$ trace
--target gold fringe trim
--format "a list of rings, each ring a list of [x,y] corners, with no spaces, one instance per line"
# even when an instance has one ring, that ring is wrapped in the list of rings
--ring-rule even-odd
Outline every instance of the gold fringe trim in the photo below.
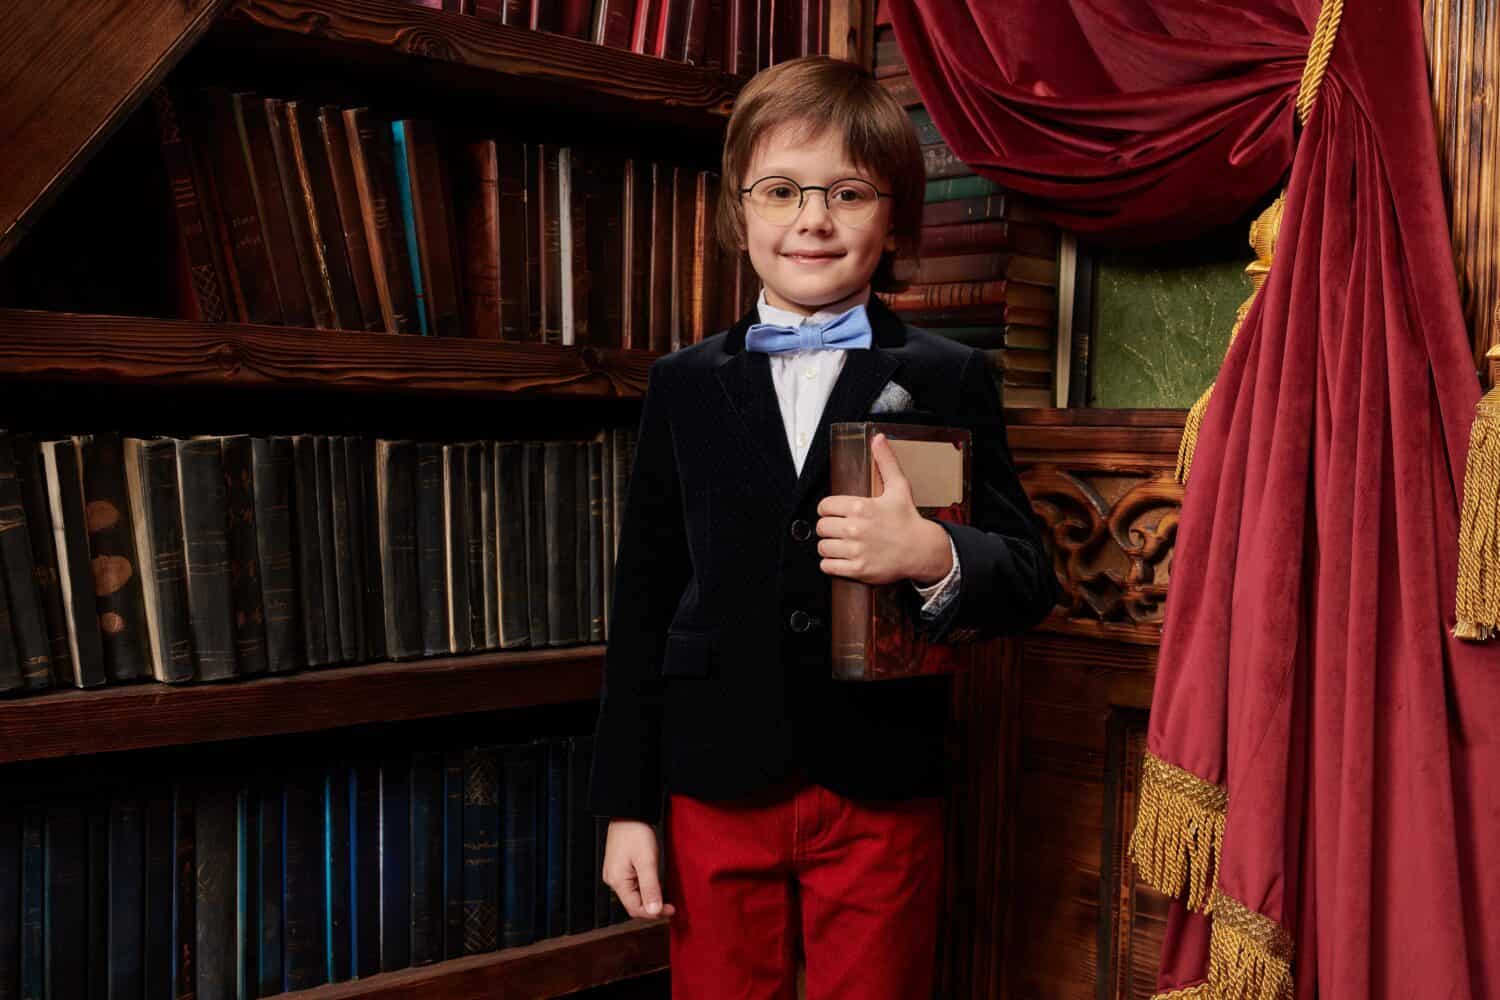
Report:
[[[1147,752],[1143,762],[1136,823],[1128,848],[1142,879],[1161,893],[1183,899],[1191,911],[1212,913],[1227,805],[1227,789],[1206,781]]]
[[[1290,936],[1280,924],[1250,909],[1232,897],[1215,892],[1210,946],[1209,995],[1215,1000],[1291,1000],[1293,993],[1291,966],[1293,947]]]
[[[1480,642],[1494,637],[1500,627],[1500,386],[1486,393],[1477,404],[1464,480],[1459,542],[1455,637]]]
[[[1153,994],[1150,1000],[1213,1000],[1209,984],[1205,982],[1197,985],[1162,993]]]

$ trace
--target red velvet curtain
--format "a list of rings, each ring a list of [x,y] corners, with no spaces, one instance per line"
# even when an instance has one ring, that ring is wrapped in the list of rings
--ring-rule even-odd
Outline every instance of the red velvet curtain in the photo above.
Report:
[[[1224,363],[1200,433],[1178,533],[1149,737],[1155,827],[1137,831],[1136,858],[1176,895],[1160,977],[1161,989],[1193,988],[1193,995],[1365,999],[1500,997],[1500,644],[1472,645],[1452,638],[1458,501],[1478,387],[1460,311],[1436,157],[1418,0],[1346,6],[1314,111],[1299,133],[1293,106],[1320,4],[1302,0],[889,0],[897,38],[927,109],[958,157],[1008,188],[1032,196],[1059,225],[1102,238],[1163,241],[1236,219],[1286,185],[1287,199],[1271,271]],[[1214,893],[1184,905],[1196,881]]]

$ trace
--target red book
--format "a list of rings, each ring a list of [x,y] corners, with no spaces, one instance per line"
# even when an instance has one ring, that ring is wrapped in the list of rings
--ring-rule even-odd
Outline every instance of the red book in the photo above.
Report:
[[[556,29],[558,33],[571,37],[586,39],[591,37],[593,25],[592,20],[593,6],[590,0],[549,0],[559,8],[559,15]]]
[[[632,47],[635,17],[637,6],[636,0],[599,0],[590,38],[596,44],[629,51]],[[638,0],[643,6],[647,0]]]
[[[1036,285],[1014,283],[1004,279],[985,281],[953,282],[925,285],[913,285],[901,292],[881,294],[884,301],[894,310],[900,311],[957,309],[974,306],[1015,305],[1031,309],[1056,309],[1056,293],[1054,289]]]

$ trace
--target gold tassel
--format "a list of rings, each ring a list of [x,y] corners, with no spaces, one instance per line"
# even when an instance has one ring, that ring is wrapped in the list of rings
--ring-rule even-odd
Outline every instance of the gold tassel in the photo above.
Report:
[[[1290,936],[1280,924],[1248,908],[1232,897],[1216,892],[1211,932],[1209,978],[1210,995],[1216,1000],[1291,1000],[1293,993],[1291,965],[1293,947]]]
[[[1152,995],[1151,1000],[1212,1000],[1209,983],[1205,982],[1197,985]]]
[[[1189,909],[1209,914],[1212,908],[1222,846],[1227,799],[1227,790],[1147,753],[1142,766],[1136,824],[1130,840],[1130,852],[1142,880],[1166,895],[1183,898]]]
[[[1463,501],[1460,521],[1455,637],[1480,642],[1494,637],[1500,627],[1500,385],[1485,394],[1477,404],[1463,486]]]
[[[1200,428],[1213,390],[1212,382],[1188,412],[1179,446],[1179,451],[1174,475],[1178,483],[1186,484],[1188,478]]]

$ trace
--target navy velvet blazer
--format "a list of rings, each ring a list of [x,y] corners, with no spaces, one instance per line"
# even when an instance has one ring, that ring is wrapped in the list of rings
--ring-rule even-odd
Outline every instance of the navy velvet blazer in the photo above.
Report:
[[[658,821],[665,790],[713,800],[742,798],[799,774],[849,798],[895,799],[942,793],[944,733],[951,679],[945,676],[867,683],[836,682],[830,677],[831,578],[819,569],[816,507],[829,492],[829,425],[869,418],[869,407],[892,378],[912,394],[914,407],[902,419],[969,428],[973,446],[971,526],[943,525],[955,542],[961,566],[960,594],[926,630],[938,641],[959,642],[1024,632],[1045,617],[1057,599],[1057,583],[1034,516],[1011,462],[995,383],[981,352],[909,326],[873,297],[868,307],[873,346],[848,352],[799,478],[788,446],[766,354],[743,349],[751,314],[727,331],[657,360],[650,371],[618,548],[603,690],[592,772],[590,807],[601,816]],[[911,614],[917,616],[921,598],[908,586]]]

